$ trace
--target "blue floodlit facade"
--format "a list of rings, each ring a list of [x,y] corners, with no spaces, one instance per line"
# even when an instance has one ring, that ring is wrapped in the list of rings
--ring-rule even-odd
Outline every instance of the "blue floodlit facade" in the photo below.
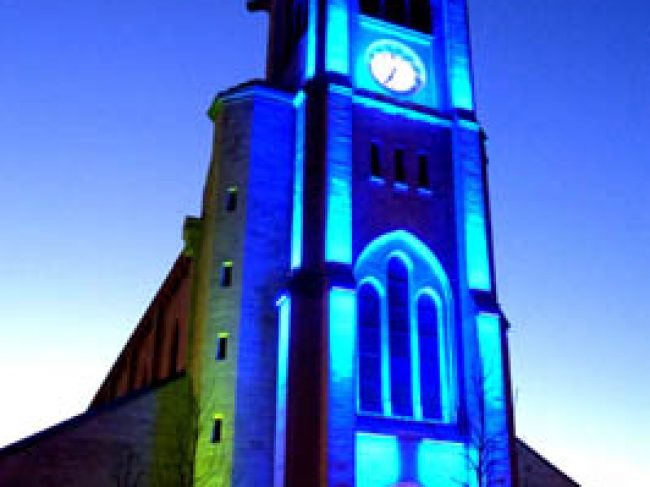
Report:
[[[202,481],[201,485],[392,487],[402,485],[426,487],[513,485],[512,452],[514,438],[505,323],[497,304],[493,269],[483,133],[475,117],[466,0],[251,0],[248,7],[271,15],[267,80],[244,84],[220,95],[210,113],[216,125],[215,146],[204,206],[202,263],[210,270],[197,292],[195,335],[201,337],[191,360],[201,410],[219,421],[224,433],[218,446],[203,440],[208,433],[198,435],[195,474],[203,479],[217,457],[228,477]],[[213,342],[219,333],[229,336],[230,359],[215,364]],[[229,188],[237,188],[240,204],[234,214],[224,214],[220,195]],[[226,287],[213,276],[228,261],[231,282]]]

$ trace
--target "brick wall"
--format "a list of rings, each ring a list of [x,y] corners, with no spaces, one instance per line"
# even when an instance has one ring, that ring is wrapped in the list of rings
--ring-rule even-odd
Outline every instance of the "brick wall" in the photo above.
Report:
[[[0,453],[0,486],[15,487],[46,487],[50,486],[89,487],[184,485],[178,480],[181,469],[188,467],[179,447],[179,439],[191,433],[190,423],[184,421],[183,409],[189,402],[188,378],[182,377],[158,387],[73,418],[4,449]]]
[[[181,254],[175,263],[121,352],[95,396],[91,404],[91,408],[107,404],[118,398],[123,397],[131,393],[151,387],[184,371],[186,367],[188,323],[191,287],[192,259]]]

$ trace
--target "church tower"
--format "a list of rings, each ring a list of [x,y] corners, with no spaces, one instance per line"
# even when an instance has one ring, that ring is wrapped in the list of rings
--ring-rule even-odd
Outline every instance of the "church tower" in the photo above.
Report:
[[[220,94],[209,112],[215,124],[214,146],[201,218],[187,221],[185,231],[195,262],[188,370],[198,410],[195,470],[195,485],[257,487],[512,486],[513,428],[505,321],[497,303],[492,253],[483,133],[476,119],[471,65],[466,0],[249,0],[248,9],[268,11],[270,22],[266,81],[246,83]]]

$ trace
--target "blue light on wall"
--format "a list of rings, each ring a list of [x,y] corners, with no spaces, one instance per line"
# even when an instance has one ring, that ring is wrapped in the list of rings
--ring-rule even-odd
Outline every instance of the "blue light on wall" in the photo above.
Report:
[[[329,303],[330,307],[330,321],[329,325],[330,335],[330,365],[332,375],[331,379],[335,386],[340,381],[352,381],[355,367],[356,333],[356,310],[355,291],[334,286],[330,291]]]
[[[468,195],[467,210],[465,221],[466,242],[468,265],[468,271],[469,285],[473,289],[489,291],[491,287],[489,267],[489,260],[487,246],[487,239],[485,225],[485,220],[480,209],[476,208],[480,205],[472,197]]]
[[[283,295],[277,300],[278,318],[278,354],[276,419],[275,449],[274,470],[274,487],[284,487],[286,423],[286,411],[287,389],[290,322],[291,308],[291,299],[289,295]]]
[[[502,357],[500,327],[500,319],[497,315],[482,313],[477,316],[477,322],[480,354],[483,371],[483,384],[485,399],[485,405],[487,410],[499,410],[504,408],[505,404],[503,375],[501,366],[502,362]]]
[[[447,120],[436,116],[382,101],[356,94],[355,94],[353,98],[354,103],[365,107],[379,110],[388,115],[398,116],[415,121],[419,121],[439,126],[446,127],[450,126],[452,124]]]
[[[447,487],[470,486],[474,487],[474,484],[469,482],[467,469],[466,446],[459,443],[440,442],[424,440],[419,443],[417,452],[418,474],[418,480],[423,487]]]
[[[354,427],[356,419],[356,412],[354,400],[355,394],[356,345],[356,290],[333,286],[329,291],[329,378],[326,398],[328,406],[327,423],[328,428],[327,449],[327,463],[338,467],[328,469],[327,485],[351,485],[354,477],[354,468],[351,460],[354,454]]]
[[[381,362],[383,414],[388,416],[397,414],[392,399],[390,349],[388,318],[388,299],[385,299],[387,286],[387,264],[392,256],[398,256],[407,266],[409,270],[408,296],[410,323],[410,347],[411,365],[408,369],[411,376],[407,379],[412,385],[411,389],[413,408],[412,417],[417,420],[432,419],[424,417],[421,392],[421,367],[419,355],[418,300],[424,294],[431,296],[437,306],[438,316],[438,334],[440,359],[439,376],[434,379],[440,386],[441,418],[436,418],[445,422],[450,422],[454,419],[456,411],[456,401],[455,376],[452,357],[454,348],[453,331],[453,311],[451,287],[443,267],[427,246],[413,235],[403,230],[398,230],[381,236],[371,242],[361,253],[355,266],[355,276],[360,284],[371,281],[382,297],[382,347]]]
[[[305,78],[310,79],[314,76],[316,63],[316,51],[317,47],[316,38],[317,16],[317,0],[308,0],[308,18],[306,51],[305,74]]]
[[[474,107],[473,98],[473,92],[470,77],[469,61],[463,55],[458,55],[452,60],[451,81],[452,103],[455,108],[472,111]]]
[[[456,196],[462,199],[462,206],[464,214],[464,223],[465,245],[467,264],[467,275],[469,287],[477,290],[490,291],[492,286],[485,211],[482,160],[479,136],[477,131],[464,126],[457,128],[454,132],[454,151],[456,155],[456,169],[459,173],[460,187]]]
[[[392,436],[364,433],[356,433],[356,450],[355,454],[356,462],[356,487],[394,487],[400,479],[400,452],[398,439]]]
[[[488,485],[500,485],[509,486],[511,482],[510,467],[509,439],[506,404],[506,394],[503,370],[503,363],[501,337],[501,322],[499,316],[488,313],[480,313],[477,317],[477,331],[482,372],[484,417],[483,436],[489,443],[490,447],[482,454],[486,456],[484,460],[489,467],[486,473]]]
[[[352,174],[351,159],[352,130],[350,117],[351,97],[351,90],[334,85],[330,85],[328,99],[329,124],[327,134],[327,211],[325,249],[325,257],[328,262],[351,264],[352,260],[352,209],[351,178]]]
[[[327,10],[326,58],[326,70],[329,72],[335,72],[344,75],[349,74],[349,35],[348,4],[347,0],[329,0]]]
[[[294,177],[293,200],[291,250],[291,268],[295,269],[300,267],[302,263],[303,225],[304,161],[305,127],[305,94],[301,90],[296,96],[294,100],[294,104],[296,116],[295,120],[296,128],[295,136]]]
[[[453,0],[447,2],[447,15],[449,28],[447,34],[447,41],[449,65],[449,80],[451,91],[451,101],[454,108],[470,111],[474,109],[474,102],[470,58],[469,37],[467,19],[466,0]]]

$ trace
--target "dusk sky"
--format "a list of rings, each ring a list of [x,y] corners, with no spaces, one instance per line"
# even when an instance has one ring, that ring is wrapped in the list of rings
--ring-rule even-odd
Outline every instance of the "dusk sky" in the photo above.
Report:
[[[84,410],[181,249],[181,227],[184,215],[197,215],[212,142],[212,125],[205,113],[217,91],[265,73],[266,16],[245,13],[245,0],[0,0],[0,392],[0,445],[5,445]],[[641,0],[470,0],[478,113],[489,137],[490,183],[499,297],[512,326],[510,337],[518,435],[584,486],[623,487],[650,484],[650,190],[650,2]]]

